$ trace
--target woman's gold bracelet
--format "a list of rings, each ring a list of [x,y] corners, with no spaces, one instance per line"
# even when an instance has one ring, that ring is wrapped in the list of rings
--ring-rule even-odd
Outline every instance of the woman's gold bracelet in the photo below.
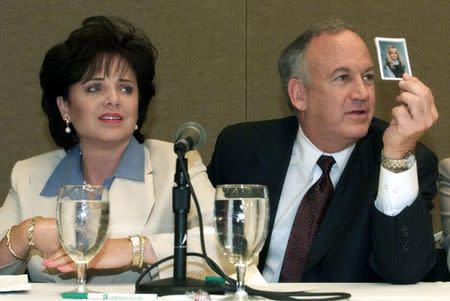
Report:
[[[29,252],[27,258],[31,253],[32,251],[35,247],[35,241],[34,234],[35,226],[38,220],[39,220],[43,217],[39,216],[34,216],[36,217],[33,217],[29,226],[27,230],[27,232],[28,246],[30,247]]]
[[[13,250],[13,249],[11,245],[11,232],[14,225],[10,227],[9,228],[6,235],[7,241],[6,239],[6,244],[9,251],[14,257],[22,261],[25,259],[21,257]]]

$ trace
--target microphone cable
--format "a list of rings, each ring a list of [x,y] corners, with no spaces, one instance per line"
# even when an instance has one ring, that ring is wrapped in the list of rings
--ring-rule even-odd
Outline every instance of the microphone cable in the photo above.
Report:
[[[199,203],[194,189],[190,180],[190,176],[184,163],[184,155],[182,151],[178,150],[176,152],[178,161],[185,176],[190,189],[198,217],[201,249],[202,253],[191,252],[187,252],[185,256],[201,257],[215,273],[224,279],[226,283],[224,287],[226,291],[233,292],[236,290],[236,280],[228,276],[211,258],[207,256],[206,246],[204,237],[203,220]],[[343,292],[321,292],[299,291],[291,291],[279,292],[255,289],[245,285],[245,289],[248,295],[260,296],[274,300],[286,300],[325,301],[349,299],[351,294]],[[171,255],[160,260],[146,267],[138,277],[135,283],[136,290],[147,273],[151,281],[153,280],[150,272],[161,264],[173,259],[175,255]]]

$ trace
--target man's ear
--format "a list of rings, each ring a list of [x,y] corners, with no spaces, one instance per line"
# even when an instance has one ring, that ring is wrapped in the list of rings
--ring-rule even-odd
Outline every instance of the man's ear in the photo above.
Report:
[[[61,115],[62,119],[66,120],[68,118],[70,122],[69,112],[69,109],[68,104],[61,95],[56,98],[57,105]]]
[[[305,87],[303,81],[300,79],[294,78],[290,78],[292,79],[289,79],[287,88],[289,97],[292,105],[294,107],[299,111],[304,111],[306,107],[305,92]]]

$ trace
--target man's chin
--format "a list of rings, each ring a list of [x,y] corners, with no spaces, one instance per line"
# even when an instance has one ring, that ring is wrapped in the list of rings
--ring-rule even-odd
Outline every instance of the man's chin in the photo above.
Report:
[[[360,125],[351,127],[348,132],[348,134],[347,136],[351,141],[355,142],[364,137],[367,135],[369,127],[369,124],[362,124]]]

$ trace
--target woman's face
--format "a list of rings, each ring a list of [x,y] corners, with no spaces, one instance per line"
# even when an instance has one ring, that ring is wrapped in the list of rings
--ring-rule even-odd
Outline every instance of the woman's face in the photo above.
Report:
[[[398,58],[398,52],[396,48],[389,48],[388,51],[389,55],[392,60],[397,60]]]
[[[115,145],[116,144],[127,143],[132,135],[138,118],[138,100],[139,94],[136,76],[132,68],[125,60],[116,57],[112,59],[109,69],[104,67],[87,80],[73,84],[69,89],[68,100],[58,96],[57,102],[63,119],[68,118],[78,133],[81,144]]]

